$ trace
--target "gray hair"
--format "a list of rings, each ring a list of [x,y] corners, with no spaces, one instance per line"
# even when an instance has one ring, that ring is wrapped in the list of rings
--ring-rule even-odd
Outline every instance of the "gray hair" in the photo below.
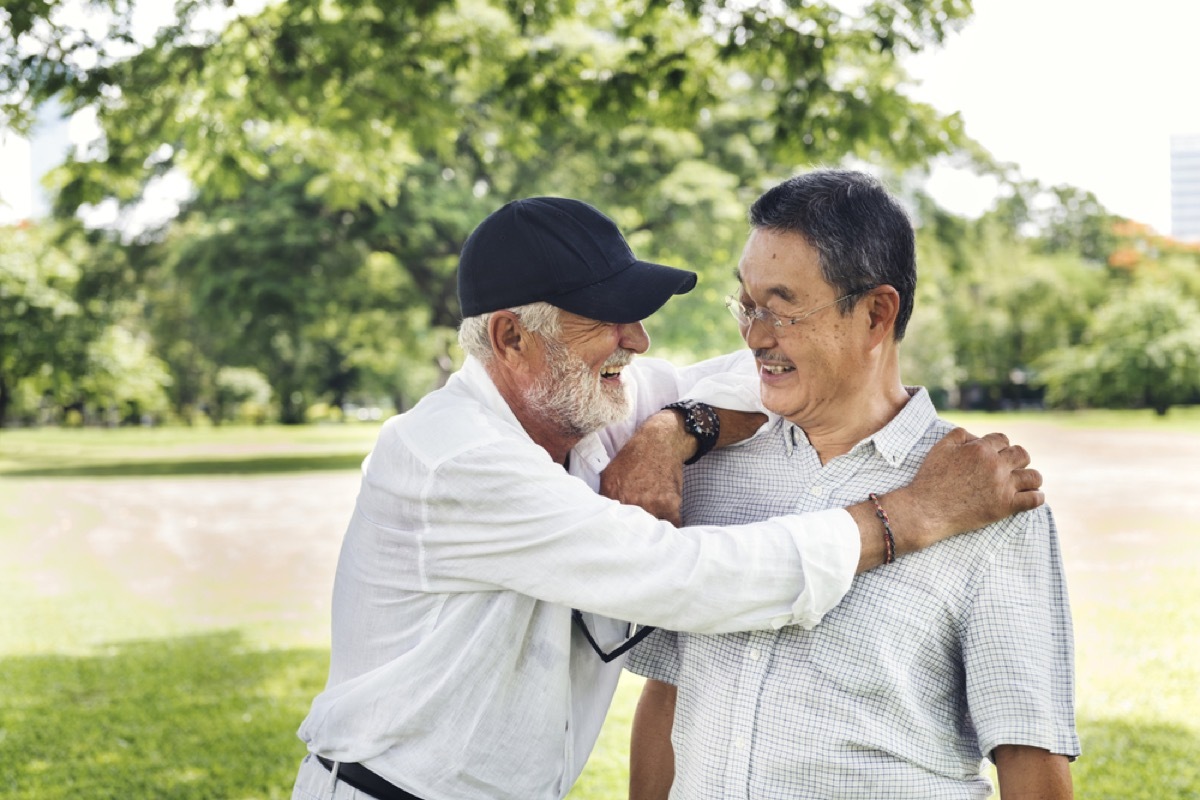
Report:
[[[750,211],[750,221],[753,228],[800,234],[819,254],[823,277],[839,295],[860,292],[884,284],[893,286],[900,295],[900,305],[894,327],[894,339],[901,341],[913,309],[917,276],[913,227],[905,211],[880,181],[865,173],[845,170],[819,169],[787,180],[767,191],[755,201]],[[855,295],[839,305],[843,314],[849,313],[861,297]]]
[[[490,319],[494,311],[464,318],[459,326],[458,335],[459,344],[464,352],[486,364],[492,359],[493,355],[488,329]],[[525,328],[531,332],[552,339],[556,338],[561,330],[559,308],[544,302],[536,302],[507,309],[518,317]]]

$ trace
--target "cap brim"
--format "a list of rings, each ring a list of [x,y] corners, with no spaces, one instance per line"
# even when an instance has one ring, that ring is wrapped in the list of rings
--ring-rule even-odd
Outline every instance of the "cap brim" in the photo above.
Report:
[[[623,324],[641,321],[656,312],[674,295],[687,293],[696,286],[697,275],[689,271],[643,261],[634,261],[630,266],[612,276],[589,286],[545,299],[548,303],[575,314],[599,321]]]

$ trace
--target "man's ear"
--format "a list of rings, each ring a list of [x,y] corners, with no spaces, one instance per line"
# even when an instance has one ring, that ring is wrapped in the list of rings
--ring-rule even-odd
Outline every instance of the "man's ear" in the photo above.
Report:
[[[531,339],[530,333],[524,328],[516,314],[506,310],[493,312],[488,323],[489,340],[495,359],[511,368],[523,365],[529,354]]]
[[[893,334],[894,329],[901,302],[899,292],[890,285],[885,284],[876,287],[870,291],[864,301],[868,309],[870,325],[869,329],[870,345],[873,348]]]

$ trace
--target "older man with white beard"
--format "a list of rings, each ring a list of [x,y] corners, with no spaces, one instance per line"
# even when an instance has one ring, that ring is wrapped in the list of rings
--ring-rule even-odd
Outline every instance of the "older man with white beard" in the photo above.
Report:
[[[719,527],[679,529],[641,510],[597,495],[601,472],[638,423],[670,404],[654,423],[678,428],[671,446],[679,461],[697,459],[721,438],[717,411],[698,402],[673,403],[698,380],[734,369],[730,358],[679,371],[660,361],[630,359],[650,346],[641,320],[696,283],[693,273],[637,260],[613,223],[586,203],[558,198],[533,198],[508,204],[481,223],[464,246],[459,265],[460,341],[469,358],[446,385],[386,424],[364,466],[361,492],[344,540],[335,578],[330,677],[299,731],[309,748],[292,797],[451,800],[554,800],[567,795],[594,744],[618,678],[624,650],[638,637],[623,620],[693,631],[716,632],[816,625],[844,593],[855,573],[882,563],[887,549],[870,505],[765,520],[740,532]],[[995,436],[975,439],[962,432],[933,456],[911,485],[887,495],[900,554],[1041,503],[1040,480],[1024,451]]]

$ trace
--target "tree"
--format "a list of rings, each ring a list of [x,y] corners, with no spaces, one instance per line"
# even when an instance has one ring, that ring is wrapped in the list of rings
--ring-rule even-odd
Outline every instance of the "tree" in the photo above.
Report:
[[[34,419],[40,406],[80,408],[115,397],[111,391],[95,395],[94,389],[121,381],[142,382],[141,387],[128,387],[146,403],[155,392],[146,387],[142,368],[152,363],[119,351],[116,341],[126,341],[133,350],[144,347],[138,301],[131,290],[135,280],[124,250],[101,233],[85,231],[78,223],[51,223],[0,228],[0,424],[9,419],[15,396],[23,398],[18,411],[25,419]],[[161,376],[153,375],[148,379],[155,383]]]
[[[267,376],[279,400],[282,422],[301,422],[314,387],[339,381],[347,368],[342,357],[340,337],[324,323],[348,314],[366,252],[346,235],[352,215],[335,213],[298,193],[295,181],[248,184],[244,196],[232,202],[194,206],[179,223],[179,229],[163,248],[160,281],[171,283],[190,298],[188,327],[204,329],[199,356],[210,364],[255,368]]]
[[[24,381],[37,381],[36,394],[52,389],[55,367],[67,360],[67,354],[63,352],[61,334],[82,311],[75,299],[75,289],[79,279],[79,266],[71,255],[54,246],[46,232],[31,226],[0,228],[0,426],[7,420],[10,404],[19,384]]]
[[[124,326],[117,324],[108,327],[88,345],[86,370],[78,379],[76,392],[77,404],[100,411],[106,424],[139,423],[145,418],[160,418],[168,408],[167,387],[172,382],[165,364],[152,353],[146,338]]]
[[[526,160],[562,131],[615,127],[650,117],[684,130],[701,126],[732,92],[755,110],[754,144],[777,146],[793,162],[834,160],[849,152],[876,152],[912,163],[963,142],[960,125],[907,98],[895,56],[940,41],[971,14],[968,0],[874,0],[853,16],[831,2],[760,4],[698,0],[675,2],[518,3],[499,0],[428,0],[400,3],[371,0],[291,0],[242,17],[225,0],[177,0],[174,22],[151,33],[139,33],[133,0],[90,0],[85,24],[58,3],[5,2],[0,87],[6,124],[27,125],[34,105],[59,96],[69,111],[94,106],[105,132],[102,160],[76,169],[64,203],[78,203],[108,193],[95,179],[126,176],[116,195],[126,197],[144,173],[180,164],[203,191],[229,192],[270,165],[267,151],[285,144],[321,174],[312,187],[336,205],[391,202],[409,168],[433,158],[443,163],[473,156],[488,165],[502,151]]]
[[[427,368],[403,372],[434,377],[449,370],[448,333],[458,320],[453,275],[458,251],[473,225],[507,199],[541,193],[584,197],[615,218],[642,256],[701,271],[701,289],[670,307],[655,330],[661,353],[704,353],[733,346],[737,335],[718,310],[745,233],[743,212],[766,174],[774,182],[801,164],[839,161],[847,155],[904,166],[968,145],[958,120],[908,99],[896,55],[939,41],[970,15],[966,0],[876,0],[851,16],[829,1],[772,5],[688,0],[677,2],[516,3],[505,0],[293,0],[207,26],[203,21],[229,5],[215,0],[177,1],[175,22],[147,35],[138,33],[130,0],[84,2],[109,24],[109,36],[88,33],[52,4],[6,8],[12,48],[0,48],[0,96],[9,121],[20,125],[32,105],[54,96],[68,109],[95,108],[104,138],[56,174],[59,214],[111,197],[134,203],[154,177],[180,169],[196,187],[196,204],[164,240],[161,286],[180,285],[191,299],[157,305],[211,327],[184,340],[159,323],[164,356],[177,371],[176,403],[210,389],[218,365],[253,366],[269,375],[286,419],[298,419],[315,391],[336,397],[424,357]],[[392,288],[392,295],[346,294],[352,285]]]
[[[1115,298],[1099,309],[1081,345],[1054,351],[1045,358],[1043,374],[1048,386],[1048,399],[1055,404],[1076,406],[1083,405],[1103,407],[1150,407],[1163,416],[1172,405],[1200,400],[1200,303],[1170,287],[1144,283]]]

